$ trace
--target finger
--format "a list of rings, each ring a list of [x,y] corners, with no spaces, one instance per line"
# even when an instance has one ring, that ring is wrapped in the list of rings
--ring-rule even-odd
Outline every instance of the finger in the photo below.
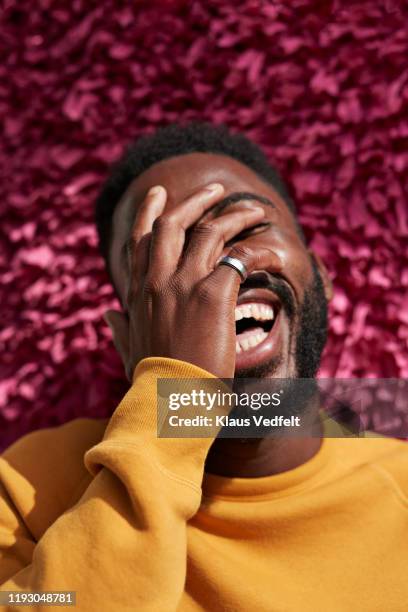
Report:
[[[191,273],[195,276],[201,278],[211,272],[214,268],[216,262],[225,247],[225,244],[244,231],[259,224],[265,217],[265,210],[259,206],[253,207],[225,214],[210,221],[197,224],[192,232],[189,243],[183,258],[184,263],[180,270],[187,275]]]
[[[200,190],[185,200],[171,212],[161,215],[155,222],[152,229],[152,234],[149,264],[149,275],[166,279],[176,270],[184,247],[186,230],[200,219],[207,210],[213,206],[224,192],[224,187],[218,183],[214,183]]]
[[[144,269],[143,263],[137,255],[142,255],[136,253],[137,246],[144,236],[151,233],[154,221],[163,213],[167,198],[167,192],[163,186],[158,185],[151,188],[137,210],[130,238],[130,251],[132,255],[131,264],[133,269],[138,268],[140,271]]]
[[[127,258],[129,274],[128,281],[128,285],[134,289],[140,285],[147,271],[149,256],[149,251],[152,227],[154,222],[163,212],[167,199],[167,193],[164,187],[158,185],[151,188],[137,210],[130,236],[126,244],[127,250]]]
[[[250,248],[243,243],[235,245],[228,253],[228,256],[239,260],[245,267],[248,275],[257,270],[264,270],[273,273],[281,273],[283,266],[283,262],[272,247],[254,248]],[[212,283],[216,283],[224,295],[238,294],[239,288],[243,280],[238,272],[229,266],[218,264],[212,273],[206,278]]]

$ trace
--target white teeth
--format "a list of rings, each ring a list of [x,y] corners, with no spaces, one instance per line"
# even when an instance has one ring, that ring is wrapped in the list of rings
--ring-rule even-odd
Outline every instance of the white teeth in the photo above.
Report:
[[[252,314],[253,318],[257,319],[258,321],[261,316],[261,309],[259,305],[258,304],[255,304],[251,305]]]
[[[247,339],[242,339],[241,341],[240,339],[240,344],[243,351],[245,351],[249,349],[250,347],[249,340]]]
[[[258,345],[257,336],[251,336],[248,338],[249,344],[252,347]]]
[[[238,321],[244,318],[252,318],[258,321],[272,321],[274,318],[274,309],[269,303],[253,302],[237,305],[235,309],[235,320]],[[259,326],[248,330],[237,335],[236,342],[236,353],[246,351],[264,341],[269,334]]]
[[[272,307],[268,305],[262,305],[261,308],[261,319],[265,320],[269,320],[274,318],[274,312]]]
[[[252,316],[252,312],[251,305],[245,305],[242,310],[243,312],[243,316],[247,318],[251,318]]]
[[[237,321],[243,318],[253,318],[257,320],[272,320],[274,317],[274,311],[271,305],[267,304],[259,303],[249,303],[243,304],[236,306],[235,311],[235,320]]]
[[[267,332],[263,332],[265,331],[258,333],[255,337],[255,345],[259,344],[260,343],[268,336]]]
[[[246,337],[241,339],[237,339],[236,344],[236,352],[239,353],[257,345],[261,343],[267,336],[267,332],[261,331],[263,332],[257,332],[256,334],[250,335]]]

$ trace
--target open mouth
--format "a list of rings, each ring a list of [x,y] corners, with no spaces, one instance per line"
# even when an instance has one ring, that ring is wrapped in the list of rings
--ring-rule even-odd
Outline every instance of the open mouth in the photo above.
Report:
[[[235,309],[236,333],[236,352],[246,351],[256,346],[266,339],[274,324],[275,320],[275,309],[271,303],[261,301],[259,302],[249,302],[237,305]]]
[[[239,296],[235,310],[236,340],[236,370],[251,368],[271,360],[281,352],[282,339],[283,311],[281,302],[275,294],[268,289],[254,288],[243,291]]]

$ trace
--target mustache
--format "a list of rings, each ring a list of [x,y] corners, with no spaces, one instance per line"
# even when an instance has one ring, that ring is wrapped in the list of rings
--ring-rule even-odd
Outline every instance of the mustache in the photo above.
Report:
[[[285,312],[290,320],[293,320],[296,310],[296,304],[293,292],[286,281],[281,277],[277,275],[273,275],[266,271],[261,271],[250,274],[245,281],[241,285],[240,293],[246,289],[260,288],[267,289],[276,294],[280,301]]]

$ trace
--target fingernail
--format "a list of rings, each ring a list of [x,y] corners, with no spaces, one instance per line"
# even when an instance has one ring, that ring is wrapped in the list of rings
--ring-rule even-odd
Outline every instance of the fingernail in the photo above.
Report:
[[[148,196],[151,196],[159,194],[163,189],[163,187],[159,185],[158,185],[149,189],[148,194]]]
[[[224,186],[219,183],[213,183],[206,186],[205,191],[212,193],[219,192],[217,191],[221,191],[225,188],[222,187]]]

